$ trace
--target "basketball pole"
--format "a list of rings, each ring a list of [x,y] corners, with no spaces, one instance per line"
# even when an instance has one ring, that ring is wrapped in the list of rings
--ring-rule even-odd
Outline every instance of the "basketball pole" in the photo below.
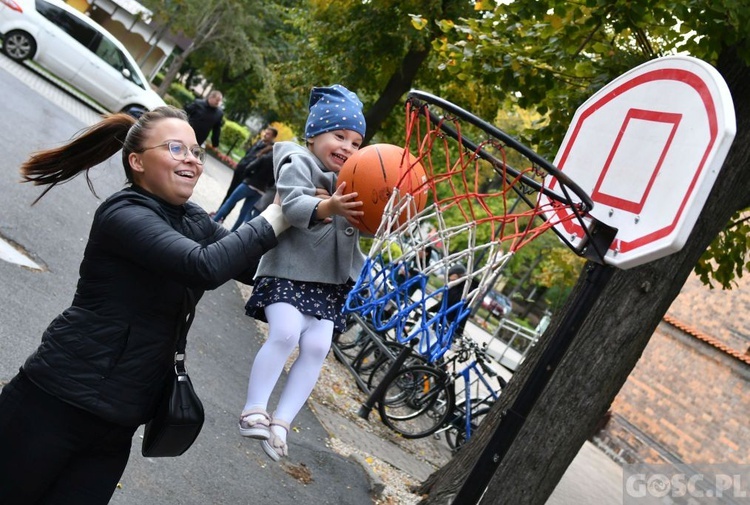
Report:
[[[489,441],[452,502],[453,505],[474,505],[479,503],[494,474],[516,438],[531,411],[569,347],[573,339],[615,271],[614,267],[590,261],[587,265],[585,285],[577,294],[575,299],[551,337],[540,358],[522,387],[511,407],[503,412],[501,419]]]

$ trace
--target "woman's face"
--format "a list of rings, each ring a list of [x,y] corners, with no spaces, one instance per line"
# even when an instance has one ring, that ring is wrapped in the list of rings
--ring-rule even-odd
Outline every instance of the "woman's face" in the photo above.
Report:
[[[147,138],[142,147],[143,151],[138,153],[131,153],[128,158],[132,169],[134,182],[149,192],[174,205],[182,205],[192,196],[193,190],[203,170],[203,165],[190,151],[198,146],[193,128],[185,121],[174,118],[166,118],[154,123],[147,134]],[[173,146],[181,144],[188,147],[188,154],[184,156],[177,152],[171,152],[169,144],[171,142]]]
[[[329,132],[323,133],[307,140],[309,147],[313,153],[324,165],[329,170],[335,173],[339,172],[344,163],[352,154],[358,150],[363,140],[362,136],[358,133],[350,130],[337,130]]]

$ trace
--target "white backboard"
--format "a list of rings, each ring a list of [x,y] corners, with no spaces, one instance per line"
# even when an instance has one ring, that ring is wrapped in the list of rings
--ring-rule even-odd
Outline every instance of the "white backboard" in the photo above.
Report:
[[[595,205],[589,215],[619,230],[605,258],[606,263],[622,268],[631,268],[676,252],[683,247],[714,183],[735,135],[736,125],[732,98],[722,77],[712,66],[695,58],[684,56],[671,56],[652,60],[622,75],[597,92],[578,109],[554,161],[555,165],[592,197]],[[584,238],[583,229],[573,219],[556,226],[576,246]],[[550,179],[549,186],[555,190],[556,181]]]

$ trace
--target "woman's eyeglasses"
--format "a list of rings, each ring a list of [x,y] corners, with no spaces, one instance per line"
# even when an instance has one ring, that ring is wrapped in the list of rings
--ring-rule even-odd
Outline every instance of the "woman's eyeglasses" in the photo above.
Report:
[[[197,145],[190,147],[179,141],[168,141],[161,144],[142,149],[140,152],[144,152],[148,150],[166,146],[172,158],[177,161],[186,161],[189,153],[195,158],[196,158],[199,164],[203,164],[205,162],[206,152],[203,148]]]

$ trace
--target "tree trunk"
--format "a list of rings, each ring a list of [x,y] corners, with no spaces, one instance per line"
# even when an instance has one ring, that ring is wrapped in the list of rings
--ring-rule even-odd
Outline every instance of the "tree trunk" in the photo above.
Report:
[[[365,146],[375,133],[380,130],[382,123],[392,110],[403,101],[403,95],[410,90],[411,86],[420,67],[429,54],[429,46],[424,49],[410,49],[403,59],[397,72],[392,75],[378,99],[367,112],[365,116],[367,127],[367,132],[364,142]]]
[[[639,359],[651,336],[705,249],[726,224],[734,212],[743,207],[750,182],[750,97],[744,88],[750,80],[750,69],[732,49],[721,54],[717,67],[729,86],[734,101],[738,133],[722,170],[688,241],[682,251],[631,270],[616,270],[601,294],[593,303],[591,312],[573,339],[567,353],[551,377],[546,387],[493,476],[480,504],[544,504],[583,444],[607,410]],[[521,368],[515,375],[490,414],[485,419],[477,436],[446,465],[431,475],[417,491],[425,496],[419,505],[450,504],[500,422],[501,412],[511,406],[561,320],[585,284],[585,271],[565,304]]]
[[[189,55],[193,52],[194,45],[192,43],[184,52],[176,56],[172,61],[161,83],[156,91],[159,96],[163,97],[176,77],[180,69]]]

